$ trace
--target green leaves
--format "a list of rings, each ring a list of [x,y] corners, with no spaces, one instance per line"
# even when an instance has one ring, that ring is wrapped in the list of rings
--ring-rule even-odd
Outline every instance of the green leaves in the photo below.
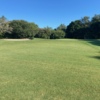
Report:
[[[1,18],[0,16],[0,38],[3,38],[4,37],[6,33],[11,33],[12,29],[13,28],[9,26],[9,22],[7,20],[3,15]]]
[[[60,39],[65,37],[65,32],[61,30],[57,30],[53,31],[50,38],[53,39]]]
[[[34,36],[36,33],[38,29],[38,26],[36,24],[27,22],[28,21],[20,20],[15,20],[11,21],[10,25],[13,29],[12,36],[12,38],[27,38],[34,37]]]

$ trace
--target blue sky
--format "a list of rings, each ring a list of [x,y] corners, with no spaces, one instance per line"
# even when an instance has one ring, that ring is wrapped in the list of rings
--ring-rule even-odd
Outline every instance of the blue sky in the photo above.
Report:
[[[49,26],[50,27],[55,28],[61,24],[63,24],[67,25],[72,21],[79,19],[80,19],[85,16],[93,17],[96,14],[100,14],[100,0],[0,0],[0,16],[4,15],[8,20],[21,19],[31,22],[34,22],[39,25],[38,26],[42,28],[43,27]]]

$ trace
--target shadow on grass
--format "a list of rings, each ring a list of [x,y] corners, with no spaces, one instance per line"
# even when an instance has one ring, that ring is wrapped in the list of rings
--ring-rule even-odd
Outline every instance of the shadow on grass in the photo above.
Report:
[[[97,46],[100,46],[100,39],[88,39],[84,40],[87,41],[87,42]]]
[[[100,46],[100,39],[87,39],[89,40],[84,40],[93,45]],[[98,56],[93,56],[90,58],[94,58],[100,60],[100,53],[99,51]]]
[[[100,56],[93,56],[90,58],[94,58],[100,60]]]

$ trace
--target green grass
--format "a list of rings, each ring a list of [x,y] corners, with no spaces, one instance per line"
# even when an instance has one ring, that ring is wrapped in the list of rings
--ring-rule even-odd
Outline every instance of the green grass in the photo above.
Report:
[[[10,41],[0,40],[0,100],[100,100],[100,40],[74,40],[68,39],[54,40],[34,39],[35,40],[27,41]]]

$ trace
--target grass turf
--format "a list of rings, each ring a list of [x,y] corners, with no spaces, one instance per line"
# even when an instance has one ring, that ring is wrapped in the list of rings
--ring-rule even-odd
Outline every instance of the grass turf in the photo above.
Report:
[[[100,100],[100,40],[75,40],[69,39],[51,40],[37,39],[33,39],[35,40],[27,41],[10,41],[0,40],[0,100]]]

